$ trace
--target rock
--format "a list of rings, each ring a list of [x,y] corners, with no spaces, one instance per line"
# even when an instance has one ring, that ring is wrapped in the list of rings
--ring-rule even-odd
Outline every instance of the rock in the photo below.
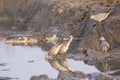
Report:
[[[0,80],[10,80],[14,78],[8,77],[0,77]]]
[[[44,75],[36,76],[32,76],[30,80],[50,80],[46,74],[42,74]]]
[[[45,77],[41,78],[38,77],[34,76],[29,80],[73,80],[73,79],[77,80],[81,79],[94,80],[111,80],[115,79],[110,76],[106,74],[99,73],[85,74],[83,76],[83,72],[77,71],[75,71],[74,74],[65,73],[63,74],[58,74],[60,75],[56,78],[58,79],[49,79],[51,78],[47,79],[49,78],[43,78]],[[42,76],[41,74],[40,76]],[[118,79],[119,79],[119,78],[118,77]]]
[[[102,80],[113,80],[113,78],[111,78],[108,76],[104,74],[98,74],[95,78],[95,80],[99,80],[97,79]]]

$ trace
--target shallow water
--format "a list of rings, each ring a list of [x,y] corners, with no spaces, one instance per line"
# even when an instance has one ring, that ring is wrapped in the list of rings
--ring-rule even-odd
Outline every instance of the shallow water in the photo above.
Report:
[[[42,50],[40,47],[32,47],[18,46],[14,46],[6,44],[2,42],[0,42],[0,77],[10,77],[14,78],[11,80],[29,80],[31,76],[45,74],[49,75],[47,76],[51,78],[56,78],[58,74],[58,71],[57,71],[52,67],[50,65],[45,59],[45,55],[47,52]],[[93,66],[89,66],[85,64],[83,63],[85,62],[79,61],[75,61],[71,59],[67,59],[73,71],[79,70],[81,71],[85,71],[83,72],[87,73],[100,72]]]

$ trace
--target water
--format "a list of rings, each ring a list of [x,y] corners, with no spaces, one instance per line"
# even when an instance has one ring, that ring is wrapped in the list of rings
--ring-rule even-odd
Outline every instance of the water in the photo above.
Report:
[[[15,79],[13,80],[30,80],[30,77],[36,75],[47,74],[48,76],[48,77],[52,78],[56,78],[58,74],[58,71],[57,71],[52,67],[50,65],[45,59],[45,55],[47,52],[42,50],[40,47],[30,47],[18,46],[14,46],[6,44],[2,42],[0,42],[0,65],[1,63],[0,68],[0,77],[11,77]],[[85,64],[81,61],[76,61],[69,59],[67,59],[70,65],[73,70],[74,71],[78,70],[86,72],[86,73],[99,72],[94,66],[89,66]]]

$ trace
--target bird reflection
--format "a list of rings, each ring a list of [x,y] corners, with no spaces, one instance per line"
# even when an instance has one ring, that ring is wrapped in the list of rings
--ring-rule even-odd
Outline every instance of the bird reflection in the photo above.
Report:
[[[109,71],[110,69],[110,67],[107,61],[103,63],[103,67],[104,71]]]
[[[99,70],[102,72],[108,72],[112,70],[111,67],[111,62],[112,64],[111,60],[85,60],[84,63],[89,64],[87,65],[93,66],[93,65]],[[115,66],[114,65],[114,67],[115,67]]]
[[[60,72],[64,72],[65,71],[71,72],[72,70],[67,60],[66,61],[66,56],[62,54],[63,55],[58,54],[58,55],[50,57],[51,56],[46,55],[46,59],[50,64],[53,68]],[[48,57],[49,57],[49,58],[48,59]]]
[[[69,40],[67,41],[65,41],[61,43],[54,44],[54,45],[46,55],[45,58],[50,64],[51,66],[57,70],[57,71],[62,72],[66,71],[71,72],[72,70],[67,60],[66,59],[66,54],[65,54],[67,51],[71,42],[72,42],[73,37],[71,36],[69,36]]]

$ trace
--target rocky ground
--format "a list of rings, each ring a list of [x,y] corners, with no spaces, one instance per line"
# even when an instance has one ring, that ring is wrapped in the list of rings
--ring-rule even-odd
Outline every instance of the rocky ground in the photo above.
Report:
[[[119,58],[120,56],[120,34],[119,36],[120,30],[120,1],[118,0],[92,0],[94,1],[88,0],[39,0],[0,0],[0,36],[1,40],[12,35],[27,35],[39,37],[47,36],[51,36],[54,34],[56,34],[62,37],[68,37],[68,36],[73,34],[74,38],[67,53],[67,58],[71,58],[77,60],[81,60],[91,65],[95,64],[100,62],[95,62],[95,60],[103,59],[107,59],[108,60],[114,58]],[[100,49],[100,43],[101,43],[99,39],[103,35],[107,41],[110,45],[110,49],[107,53],[103,53]],[[99,22],[89,18],[91,17],[89,16],[94,15],[100,13],[106,13],[108,12],[111,11],[108,17],[100,23]],[[51,47],[53,45],[49,44],[40,43],[36,45],[43,47],[41,48],[48,51]],[[31,80],[41,80],[41,76],[36,76],[38,77],[32,77]],[[83,53],[86,48],[87,50],[87,56]],[[100,74],[95,77],[98,77],[103,76],[103,74]],[[42,77],[45,78],[49,79],[46,75]],[[111,80],[109,79],[100,79],[103,80]],[[99,79],[93,78],[97,80]],[[112,63],[112,62],[113,61],[109,62]]]
[[[62,74],[62,75],[60,74],[58,75],[57,79],[51,79],[47,75],[33,76],[33,77],[32,76],[30,80],[113,80],[113,78],[111,78],[111,77],[104,74],[93,73],[93,74],[86,74],[87,75],[81,76],[81,72],[78,71],[77,72],[74,72],[75,74]],[[118,79],[118,80],[120,80]],[[64,76],[63,75],[64,75]]]
[[[54,34],[56,34],[62,36],[67,36],[72,35],[78,38],[73,41],[72,46],[75,50],[72,51],[75,51],[75,52],[69,51],[68,52],[76,53],[76,50],[77,49],[78,50],[82,48],[87,48],[97,50],[99,50],[99,47],[100,43],[99,38],[102,36],[104,36],[110,45],[110,53],[111,51],[113,52],[119,48],[120,38],[119,34],[120,32],[120,15],[119,17],[120,11],[120,4],[119,6],[120,1],[118,0],[112,0],[108,1],[106,0],[102,1],[94,0],[96,1],[82,0],[74,0],[76,1],[68,0],[60,0],[62,1],[54,0],[34,0],[36,1],[31,0],[27,1],[28,0],[20,0],[22,1],[16,0],[11,0],[9,1],[5,0],[1,0],[0,11],[1,21],[0,19],[1,24],[0,29],[1,31],[6,30],[11,30],[16,32],[24,31],[28,31],[26,34],[38,32],[41,36],[51,36]],[[110,11],[111,9],[110,15],[103,21],[99,24],[97,21],[90,19],[90,16],[98,13],[105,12],[103,13]],[[79,39],[79,43],[75,41]],[[74,45],[78,43],[80,44],[76,45]]]

